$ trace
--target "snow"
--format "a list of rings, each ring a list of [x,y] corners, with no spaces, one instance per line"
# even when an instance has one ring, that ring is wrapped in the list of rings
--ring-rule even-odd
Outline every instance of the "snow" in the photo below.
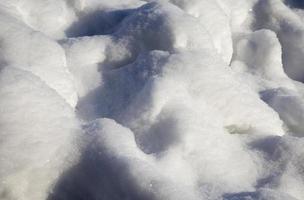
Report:
[[[257,4],[256,9],[258,10],[256,15],[258,16],[256,20],[255,28],[267,28],[274,31],[277,35],[281,43],[283,52],[283,64],[285,68],[286,73],[294,80],[303,81],[303,71],[302,67],[303,63],[303,59],[302,55],[303,51],[303,36],[304,30],[303,23],[300,17],[288,7],[284,5],[282,1],[278,0],[268,0],[266,1],[261,1]],[[271,13],[271,15],[268,14]]]
[[[33,30],[14,17],[9,15],[5,12],[1,12],[1,22],[0,26],[3,27],[0,31],[1,45],[1,53],[0,62],[2,66],[12,66],[31,72],[39,77],[44,81],[52,88],[56,90],[71,106],[75,106],[77,101],[77,95],[74,88],[73,78],[68,71],[66,61],[65,53],[62,47],[56,42],[40,32]]]
[[[1,70],[0,81],[1,87],[0,92],[1,96],[0,105],[1,115],[0,120],[1,132],[0,161],[0,187],[1,199],[45,199],[50,191],[50,186],[56,182],[58,178],[64,170],[69,168],[78,158],[80,143],[77,138],[80,136],[80,128],[72,108],[52,89],[36,76],[28,72],[12,67],[6,67]]]
[[[146,0],[111,0],[2,0],[0,7],[0,200],[74,200],[78,199],[127,200],[185,200],[299,200],[304,199],[304,167],[303,136],[304,132],[303,35],[304,31],[303,8],[301,1],[291,0]]]

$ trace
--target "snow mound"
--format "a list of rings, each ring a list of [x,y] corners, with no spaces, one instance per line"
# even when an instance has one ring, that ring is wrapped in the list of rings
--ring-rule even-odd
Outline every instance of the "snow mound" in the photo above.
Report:
[[[45,199],[59,176],[74,163],[77,162],[78,153],[78,139],[80,130],[72,108],[53,90],[37,77],[30,73],[17,68],[7,67],[1,70],[0,77],[0,93],[1,97],[0,104],[1,115],[0,120],[1,131],[0,160],[1,169],[0,170],[0,195],[2,199]]]
[[[0,7],[0,200],[93,200],[97,199],[108,200],[200,200],[304,200],[304,154],[303,150],[304,118],[304,94],[303,47],[304,19],[302,2],[294,0],[146,0],[107,1],[103,0],[2,0]]]
[[[73,78],[67,69],[65,53],[63,49],[56,41],[52,40],[45,35],[30,28],[15,18],[0,10],[1,21],[0,22],[1,27],[0,32],[1,43],[0,58],[0,67],[7,66],[7,65],[12,66],[31,72],[42,79],[45,82],[52,88],[56,90],[71,106],[75,106],[77,101],[77,95],[74,88]]]

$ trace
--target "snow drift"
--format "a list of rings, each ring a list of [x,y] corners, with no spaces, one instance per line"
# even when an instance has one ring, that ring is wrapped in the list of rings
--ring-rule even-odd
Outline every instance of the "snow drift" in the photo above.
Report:
[[[208,199],[213,200],[304,200],[304,154],[303,150],[304,122],[304,36],[304,11],[300,1],[262,0],[166,0],[152,1],[130,0],[123,1],[81,0],[2,0],[0,4],[0,188],[0,200],[91,200],[95,199],[110,200],[186,200]]]

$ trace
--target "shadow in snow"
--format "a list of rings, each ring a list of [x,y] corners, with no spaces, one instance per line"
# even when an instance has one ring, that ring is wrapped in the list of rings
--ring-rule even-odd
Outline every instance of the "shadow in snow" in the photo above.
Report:
[[[53,191],[49,196],[47,200],[120,200],[154,200],[153,194],[150,194],[146,191],[142,191],[130,176],[128,167],[124,163],[124,162],[105,154],[103,149],[94,144],[94,141],[93,144],[89,145],[83,153],[80,162],[70,170],[63,174],[55,186]]]
[[[303,9],[304,7],[304,1],[302,0],[285,0],[284,3],[288,6],[292,8],[294,8]]]
[[[115,32],[116,28],[123,20],[126,17],[132,13],[133,9],[123,9],[125,10],[103,11],[96,11],[92,13],[87,14],[84,16],[79,16],[79,20],[70,26],[66,31],[67,38],[68,37],[79,37],[84,36],[103,35],[110,34],[114,32]]]
[[[239,193],[224,194],[223,196],[223,200],[253,200],[258,199],[258,195],[259,196],[256,192],[243,192]]]
[[[249,144],[249,147],[262,153],[267,160],[270,161],[274,161],[274,162],[278,160],[282,157],[281,151],[277,150],[280,145],[281,141],[281,137],[279,136],[270,136],[268,137],[256,140]],[[269,184],[270,183],[274,182],[281,177],[283,172],[286,167],[286,163],[282,162],[277,167],[279,168],[271,170],[272,172],[266,176],[258,180],[256,186],[257,188],[261,188]]]

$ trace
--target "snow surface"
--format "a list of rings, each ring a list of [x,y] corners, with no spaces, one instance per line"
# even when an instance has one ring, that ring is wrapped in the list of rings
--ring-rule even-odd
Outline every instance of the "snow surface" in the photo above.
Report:
[[[302,1],[288,0],[110,0],[0,0],[0,200],[257,200],[304,200],[304,74],[304,6]]]

